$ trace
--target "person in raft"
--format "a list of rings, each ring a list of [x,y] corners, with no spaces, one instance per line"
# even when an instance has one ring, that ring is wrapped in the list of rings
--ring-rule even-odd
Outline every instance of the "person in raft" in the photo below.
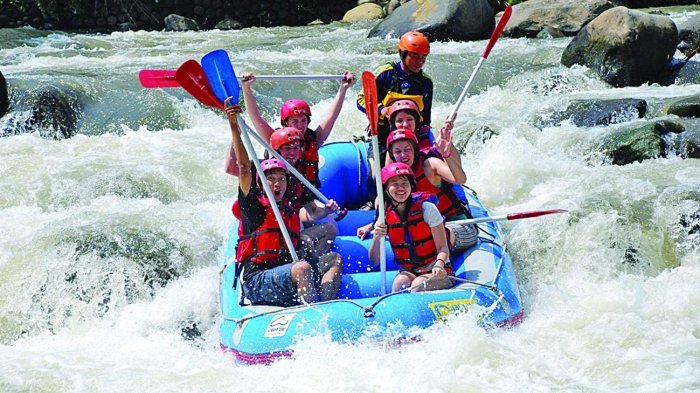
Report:
[[[473,246],[477,239],[477,230],[475,224],[451,224],[451,222],[469,218],[468,207],[457,197],[452,185],[466,183],[466,175],[462,169],[459,159],[441,159],[439,155],[435,154],[433,149],[418,150],[418,139],[413,132],[407,129],[399,129],[391,132],[388,138],[389,157],[391,161],[404,164],[411,168],[416,182],[416,191],[428,193],[435,195],[437,199],[437,208],[441,215],[445,218],[448,237],[452,252],[458,252]],[[372,223],[358,229],[358,236],[363,239],[370,230]]]
[[[453,287],[449,276],[452,272],[446,235],[442,217],[437,209],[435,196],[427,193],[413,192],[415,184],[413,173],[409,166],[403,163],[393,163],[384,167],[381,172],[381,180],[384,186],[386,210],[386,223],[375,223],[375,233],[369,251],[369,258],[375,265],[380,261],[379,248],[379,239],[387,235],[395,257],[395,262],[400,266],[400,271],[394,280],[392,286],[392,293],[409,288],[414,292],[444,289]]]
[[[411,99],[419,108],[421,122],[418,126],[431,123],[431,113],[433,93],[433,81],[422,69],[430,52],[430,44],[428,38],[422,33],[415,31],[410,31],[401,36],[398,46],[400,58],[399,63],[391,62],[379,67],[373,72],[376,78],[379,119],[378,124],[378,138],[382,163],[386,154],[386,140],[390,131],[389,116],[389,107],[393,102],[403,99]],[[363,89],[357,95],[357,108],[366,114],[366,102]],[[371,150],[369,156],[372,157]]]
[[[276,203],[282,215],[284,224],[295,247],[298,247],[301,224],[298,211],[288,197],[288,184],[290,175],[284,162],[275,158],[265,160],[260,164],[263,174],[274,195],[274,202],[268,199],[262,189],[262,184],[252,169],[251,161],[242,143],[238,121],[238,116],[241,112],[239,105],[229,105],[227,100],[225,109],[231,126],[232,144],[237,160],[239,180],[238,197],[233,209],[239,216],[239,238],[236,250],[236,261],[244,266],[241,275],[242,287],[245,297],[253,304],[271,305],[283,307],[334,299],[337,295],[342,271],[342,259],[339,254],[332,252],[321,257],[318,264],[312,264],[303,259],[293,262],[283,237],[280,225],[273,212],[272,204]]]
[[[251,73],[244,73],[242,83],[244,100],[249,115],[257,132],[264,138],[270,140],[270,145],[301,173],[316,187],[320,187],[320,179],[318,175],[319,147],[324,143],[340,113],[347,89],[354,83],[354,74],[345,71],[344,79],[332,104],[330,112],[315,130],[309,128],[311,113],[308,103],[299,99],[288,100],[282,106],[280,112],[282,128],[276,130],[262,118],[251,87],[256,77]],[[302,256],[311,259],[316,259],[330,251],[338,229],[332,220],[324,219],[328,214],[328,207],[316,199],[315,195],[292,176],[290,183],[290,198],[293,203],[302,207],[301,218],[304,229],[302,233]],[[229,149],[226,166],[226,172],[237,177],[237,167],[233,150]],[[302,137],[301,141],[289,133],[293,129],[300,131]]]

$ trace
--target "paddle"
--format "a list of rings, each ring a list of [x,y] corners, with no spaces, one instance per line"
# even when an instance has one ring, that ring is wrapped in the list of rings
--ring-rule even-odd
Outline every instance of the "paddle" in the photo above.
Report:
[[[365,97],[366,107],[366,113],[370,126],[373,150],[374,168],[374,175],[377,192],[379,213],[377,222],[381,223],[385,223],[385,213],[384,198],[381,177],[381,165],[378,140],[378,101],[377,94],[376,79],[373,73],[365,70],[362,74],[363,89]],[[381,295],[386,294],[386,261],[385,242],[383,238],[379,238],[379,242],[381,281]]]
[[[180,87],[180,85],[175,78],[176,70],[164,70],[147,69],[139,71],[139,81],[144,88],[157,88]]]
[[[486,222],[493,222],[511,220],[516,220],[535,217],[552,214],[556,214],[568,212],[568,210],[564,209],[551,209],[549,210],[540,210],[532,211],[520,212],[497,216],[493,216],[476,218],[460,220],[449,222],[452,224],[470,224]]]
[[[457,112],[466,97],[467,92],[483,63],[489,55],[496,42],[500,36],[512,14],[512,6],[508,4],[502,16],[496,26],[492,34],[486,47],[482,53],[478,63],[477,64],[459,97],[453,109],[448,118],[452,121],[456,119]]]
[[[250,126],[241,118],[239,121],[256,140],[276,158],[287,163],[288,170],[308,188],[319,200],[325,204],[327,204],[331,201],[324,195],[311,183],[292,165],[276,151],[260,135],[252,131]],[[348,209],[346,208],[336,213],[335,221],[339,221],[347,215]]]
[[[149,70],[141,70],[139,73],[139,80],[143,88],[165,88],[178,87],[180,86],[175,79],[175,70]],[[345,75],[259,75],[261,76],[256,75],[256,80],[343,80]],[[237,77],[238,80],[242,80],[242,77]]]
[[[223,103],[216,98],[211,89],[205,74],[200,64],[195,60],[188,60],[179,67],[175,74],[175,78],[180,85],[194,97],[203,104],[212,107],[223,110]]]
[[[222,49],[218,49],[206,54],[202,59],[202,66],[207,77],[211,83],[212,89],[217,98],[222,101],[226,100],[228,97],[232,97],[232,101],[238,103],[240,90],[237,79],[228,55],[226,51]]]

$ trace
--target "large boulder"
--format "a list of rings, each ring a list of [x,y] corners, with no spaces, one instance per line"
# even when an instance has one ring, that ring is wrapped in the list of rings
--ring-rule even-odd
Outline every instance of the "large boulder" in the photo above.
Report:
[[[570,43],[562,54],[561,63],[568,67],[578,63],[595,70],[603,80],[615,87],[637,86],[647,82],[662,82],[666,76],[666,68],[675,51],[678,40],[678,33],[674,22],[667,16],[649,14],[641,11],[631,10],[624,7],[615,7],[604,12],[583,28]]]
[[[81,117],[81,105],[76,94],[67,89],[60,88],[53,86],[46,86],[30,91],[17,102],[17,110],[10,113],[11,118],[6,123],[7,128],[1,131],[0,136],[14,135],[24,133],[38,132],[41,137],[59,140],[69,138],[76,134],[79,121]]]
[[[600,151],[611,160],[613,165],[624,165],[653,158],[666,157],[666,153],[667,145],[662,135],[668,132],[663,124],[651,123],[647,123],[642,125],[635,125],[628,127],[623,127],[614,131],[609,134],[600,142]]]
[[[530,0],[513,6],[513,14],[505,28],[503,34],[510,37],[537,37],[545,28],[549,35],[557,31],[566,36],[572,36],[578,33],[584,26],[603,12],[614,7],[608,0]]]
[[[379,5],[374,3],[365,3],[347,11],[344,15],[342,21],[345,22],[350,22],[362,20],[366,20],[381,19],[385,17],[383,8]]]
[[[700,128],[696,127],[681,134],[678,141],[679,146],[678,147],[680,157],[685,158],[693,158],[700,159]]]
[[[7,111],[9,107],[9,102],[7,86],[6,81],[1,71],[0,74],[0,118],[4,116]]]
[[[684,22],[680,23],[678,27],[680,44],[678,45],[678,49],[683,53],[687,55],[693,50],[700,47],[700,12]]]
[[[667,111],[668,114],[672,114],[676,115],[680,117],[700,117],[700,96],[696,95],[691,97],[685,98],[675,102],[670,105]]]
[[[611,0],[615,5],[624,6],[630,8],[639,8],[658,7],[678,5],[686,5],[697,4],[697,0]]]
[[[164,18],[165,31],[184,31],[199,30],[199,26],[196,21],[190,18],[185,17],[175,14],[170,14]]]
[[[573,101],[562,111],[550,113],[536,120],[534,125],[539,128],[559,125],[564,121],[568,120],[578,127],[586,127],[601,126],[631,121],[645,116],[647,108],[647,104],[645,100],[639,99],[610,99],[612,100]]]
[[[406,32],[414,30],[423,32],[432,40],[446,41],[450,40],[459,41],[479,40],[489,38],[495,26],[495,11],[488,0],[415,0],[407,3],[395,9],[393,13],[370,31],[367,37],[399,37]]]
[[[237,20],[229,18],[227,18],[220,21],[216,24],[214,28],[220,30],[239,30],[243,28],[243,27],[242,23]]]

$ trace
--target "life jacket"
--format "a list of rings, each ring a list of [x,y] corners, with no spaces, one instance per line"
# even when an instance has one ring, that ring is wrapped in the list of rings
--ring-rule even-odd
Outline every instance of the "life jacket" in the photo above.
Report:
[[[267,265],[274,267],[284,263],[289,260],[290,253],[287,247],[283,236],[269,201],[266,197],[261,196],[257,198],[265,209],[265,217],[263,222],[249,234],[244,234],[243,222],[239,222],[238,233],[239,237],[236,249],[236,259],[239,264],[247,260],[259,264]],[[300,227],[299,215],[292,208],[289,203],[284,200],[278,206],[285,225],[295,248],[298,244]],[[240,207],[237,200],[232,207],[235,216],[240,217]]]
[[[432,129],[429,125],[419,126],[415,133],[418,140],[418,146],[419,150],[429,149],[433,147],[432,133]]]
[[[387,234],[394,253],[396,263],[403,269],[418,274],[423,274],[431,272],[426,268],[437,258],[437,249],[433,239],[431,229],[424,220],[422,206],[424,202],[436,202],[436,198],[432,195],[426,193],[419,192],[411,194],[405,220],[401,218],[394,206],[389,204],[386,211]]]
[[[320,180],[318,173],[319,171],[319,157],[318,148],[319,150],[317,139],[316,132],[308,128],[304,133],[304,137],[302,147],[302,155],[295,165],[295,168],[308,180],[317,188],[321,187]]]
[[[458,214],[464,214],[468,216],[467,210],[463,202],[457,196],[452,186],[452,184],[443,179],[441,181],[441,187],[437,187],[431,183],[424,173],[423,165],[425,160],[431,157],[442,159],[441,155],[435,148],[426,149],[420,150],[413,167],[414,174],[416,182],[416,191],[429,193],[437,196],[437,207],[441,214],[446,218]]]

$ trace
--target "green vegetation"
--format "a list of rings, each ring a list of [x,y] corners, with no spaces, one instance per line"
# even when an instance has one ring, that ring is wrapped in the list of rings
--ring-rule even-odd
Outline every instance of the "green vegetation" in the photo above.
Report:
[[[44,18],[51,18],[64,14],[80,13],[93,8],[95,4],[95,2],[91,0],[0,0],[0,8],[10,7],[19,9],[27,13],[38,10]]]

